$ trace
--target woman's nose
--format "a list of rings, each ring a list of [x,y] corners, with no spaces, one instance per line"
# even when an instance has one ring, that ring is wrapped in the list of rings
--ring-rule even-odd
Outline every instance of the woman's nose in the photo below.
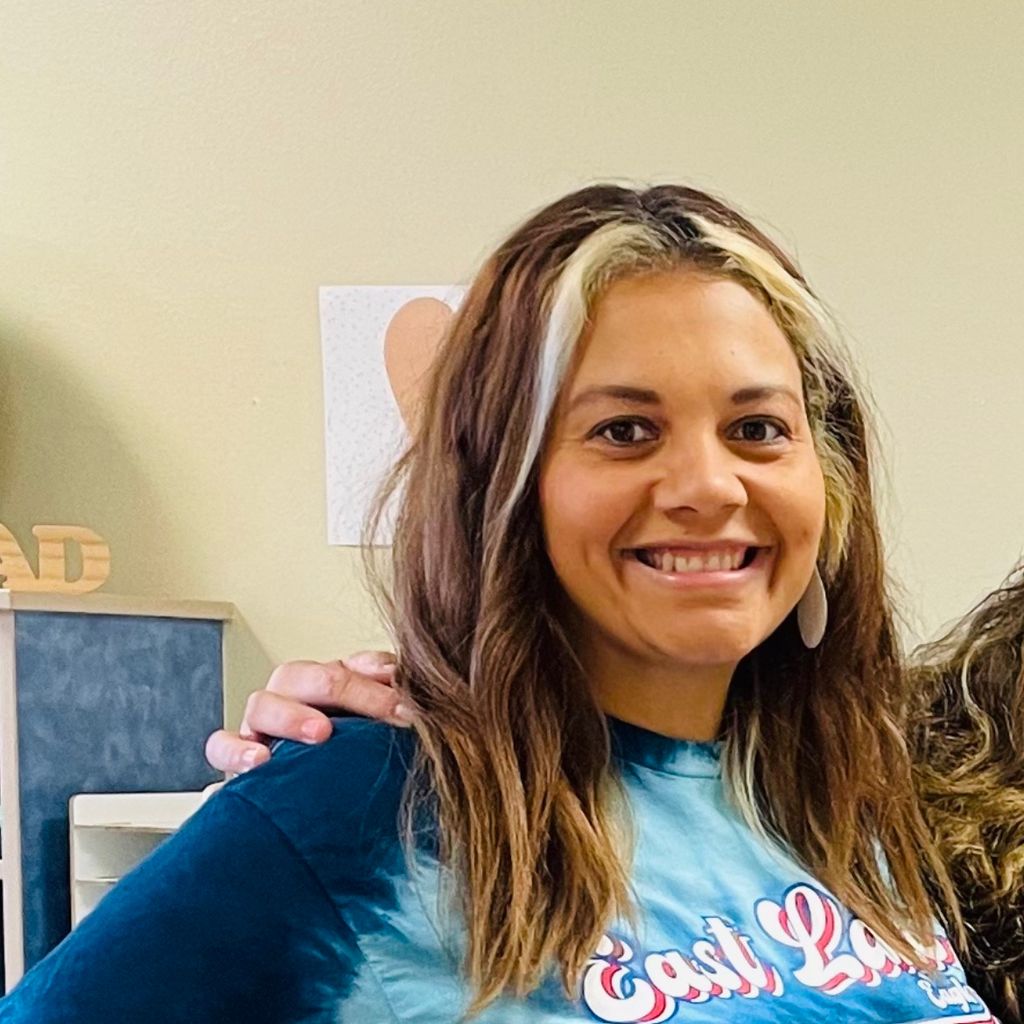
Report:
[[[706,515],[717,513],[725,509],[741,507],[747,504],[748,498],[746,487],[739,473],[740,460],[719,438],[684,441],[664,449],[655,468],[657,474],[653,490],[654,504],[660,511],[687,510]]]

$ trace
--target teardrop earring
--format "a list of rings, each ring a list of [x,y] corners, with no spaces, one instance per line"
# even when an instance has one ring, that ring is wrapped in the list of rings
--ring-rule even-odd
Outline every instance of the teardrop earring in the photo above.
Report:
[[[802,641],[808,649],[814,649],[819,645],[825,633],[828,617],[828,608],[827,597],[817,565],[806,589],[797,606],[797,622]]]

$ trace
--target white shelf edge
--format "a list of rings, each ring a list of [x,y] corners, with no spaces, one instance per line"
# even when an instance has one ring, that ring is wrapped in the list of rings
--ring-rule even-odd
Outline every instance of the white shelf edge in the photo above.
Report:
[[[21,853],[22,855],[18,747],[15,633],[14,614],[0,605],[0,803],[4,818],[0,854],[3,864],[3,894],[0,925],[3,934],[4,954],[2,989],[8,992],[24,974],[24,932]]]
[[[150,834],[171,835],[180,828],[181,823],[168,823],[76,823],[74,827],[76,831],[132,832],[142,834]]]
[[[166,618],[204,619],[228,622],[235,617],[235,606],[229,602],[190,600],[110,594],[98,592],[79,595],[26,591],[16,591],[0,588],[0,610],[31,611],[88,614],[127,615]]]

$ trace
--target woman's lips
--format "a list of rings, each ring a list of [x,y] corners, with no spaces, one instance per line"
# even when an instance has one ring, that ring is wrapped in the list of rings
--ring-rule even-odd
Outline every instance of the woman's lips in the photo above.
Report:
[[[635,549],[625,552],[623,556],[627,567],[642,574],[644,579],[677,589],[683,589],[692,587],[729,588],[743,585],[763,573],[775,550],[770,547],[753,548],[753,557],[748,553],[738,568],[693,568],[694,557],[688,551],[687,567],[680,571],[653,566],[639,557]],[[660,565],[667,565],[666,560],[660,559]]]

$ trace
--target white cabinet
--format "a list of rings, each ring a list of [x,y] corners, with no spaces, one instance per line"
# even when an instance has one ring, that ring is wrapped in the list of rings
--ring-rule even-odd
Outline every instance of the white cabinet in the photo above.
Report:
[[[117,881],[130,871],[181,825],[201,804],[207,795],[216,788],[216,784],[201,792],[125,793],[76,795],[70,799],[70,844],[71,922],[73,928],[90,912]]]

